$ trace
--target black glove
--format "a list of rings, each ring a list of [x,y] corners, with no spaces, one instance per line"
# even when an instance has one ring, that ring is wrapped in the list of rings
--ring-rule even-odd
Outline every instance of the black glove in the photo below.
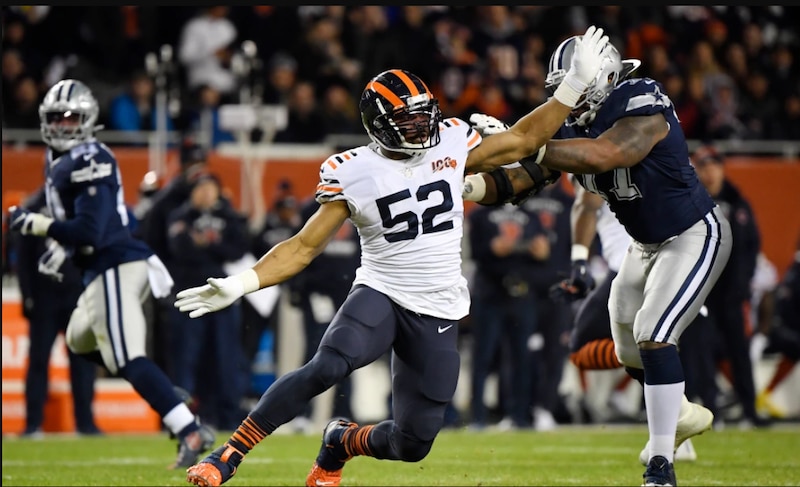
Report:
[[[585,297],[595,286],[595,281],[591,274],[586,260],[576,260],[572,262],[571,274],[569,278],[553,285],[549,290],[549,297],[555,301],[566,304]]]

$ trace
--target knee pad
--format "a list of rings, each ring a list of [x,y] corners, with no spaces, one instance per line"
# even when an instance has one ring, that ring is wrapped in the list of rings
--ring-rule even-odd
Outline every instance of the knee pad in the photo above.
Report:
[[[97,350],[98,345],[87,316],[84,309],[77,307],[72,314],[65,332],[65,341],[69,350],[78,355],[86,354]]]
[[[633,335],[632,326],[618,323],[612,321],[611,326],[617,358],[623,366],[643,369],[639,348],[637,343]]]
[[[397,430],[396,435],[396,448],[401,460],[405,462],[418,462],[425,458],[432,448],[433,440],[424,441]]]
[[[309,372],[320,381],[322,382],[326,389],[335,385],[350,374],[352,370],[348,360],[338,352],[330,348],[322,346],[316,353],[304,368],[310,368]]]

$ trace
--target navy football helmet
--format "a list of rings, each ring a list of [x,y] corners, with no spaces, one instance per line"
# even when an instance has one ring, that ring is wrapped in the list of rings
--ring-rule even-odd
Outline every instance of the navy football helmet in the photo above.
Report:
[[[417,76],[407,71],[399,69],[390,69],[379,74],[369,81],[361,96],[359,106],[363,124],[370,138],[384,150],[403,153],[413,156],[421,155],[440,143],[439,123],[443,119],[437,102],[424,82]]]
[[[576,104],[566,125],[570,126],[574,125],[585,126],[589,124],[594,120],[596,113],[617,84],[629,76],[640,66],[641,61],[637,59],[628,59],[622,60],[619,52],[610,42],[605,52],[606,58],[594,81],[589,85],[586,92]],[[551,97],[556,89],[564,79],[570,66],[576,39],[580,36],[572,36],[560,43],[549,59],[548,72],[545,82],[545,88]]]

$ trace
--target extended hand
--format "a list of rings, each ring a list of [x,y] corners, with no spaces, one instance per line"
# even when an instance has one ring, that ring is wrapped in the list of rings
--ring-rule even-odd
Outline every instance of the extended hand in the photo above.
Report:
[[[38,262],[38,271],[42,274],[47,276],[59,282],[63,281],[63,275],[60,271],[60,269],[67,258],[65,249],[54,240],[48,238],[47,250],[43,253]]]
[[[571,87],[579,91],[585,90],[595,79],[602,66],[605,59],[604,51],[607,47],[609,41],[608,36],[603,35],[603,29],[590,26],[584,35],[576,39],[574,50],[571,60],[570,68],[564,81],[569,83]]]
[[[589,271],[588,265],[586,260],[575,260],[573,262],[570,277],[552,286],[549,291],[549,296],[557,302],[568,303],[583,298],[595,287],[595,283],[594,279]]]
[[[49,227],[52,223],[54,219],[39,213],[35,213],[20,207],[14,206],[9,208],[9,229],[13,231],[18,231],[23,235],[45,236]]]
[[[209,278],[206,285],[186,289],[177,293],[174,306],[183,312],[189,311],[189,317],[194,318],[201,317],[207,313],[217,311],[228,306],[246,293],[241,280],[233,276],[225,278]]]
[[[507,124],[492,116],[480,113],[473,113],[469,119],[470,124],[483,136],[487,136],[492,135],[506,131],[509,127]]]

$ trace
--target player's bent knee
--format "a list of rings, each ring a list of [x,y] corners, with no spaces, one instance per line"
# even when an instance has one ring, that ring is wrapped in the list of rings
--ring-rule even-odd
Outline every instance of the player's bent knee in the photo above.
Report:
[[[351,371],[350,365],[346,358],[336,351],[326,347],[321,347],[306,366],[310,368],[313,376],[324,385],[326,389],[335,385],[348,375]]]
[[[405,462],[418,462],[425,458],[432,448],[433,440],[425,441],[419,439],[399,432],[397,439],[397,450],[400,456],[400,459]]]

